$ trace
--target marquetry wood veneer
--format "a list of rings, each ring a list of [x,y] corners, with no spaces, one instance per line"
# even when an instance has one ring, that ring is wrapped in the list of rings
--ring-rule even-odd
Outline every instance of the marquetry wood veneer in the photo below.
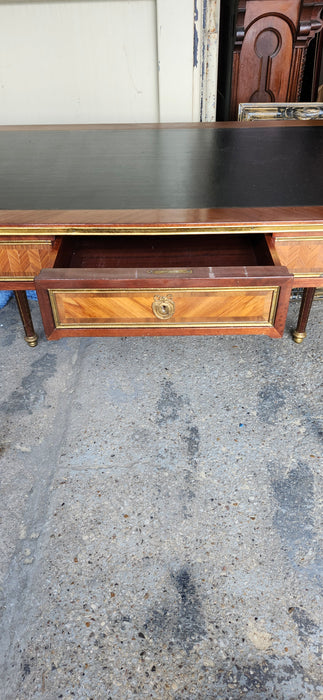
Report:
[[[279,288],[275,287],[254,288],[250,286],[244,289],[225,288],[220,290],[208,289],[178,289],[167,288],[166,292],[157,288],[149,290],[142,289],[121,291],[111,290],[53,290],[50,295],[56,323],[58,328],[89,327],[130,327],[135,328],[184,326],[194,327],[239,326],[249,325],[270,326],[275,315]],[[164,318],[156,316],[153,308],[156,303],[161,307],[165,306]],[[173,312],[171,316],[167,316],[167,302],[172,302]]]
[[[323,277],[323,235],[311,235],[305,236],[292,234],[289,236],[274,236],[275,247],[282,265],[286,265],[293,274],[295,279],[295,285],[303,286],[317,286],[317,277]]]
[[[50,238],[38,239],[23,238],[3,237],[0,241],[0,281],[18,281],[33,282],[35,276],[45,267],[52,267],[56,258],[58,247],[58,243],[54,237]]]

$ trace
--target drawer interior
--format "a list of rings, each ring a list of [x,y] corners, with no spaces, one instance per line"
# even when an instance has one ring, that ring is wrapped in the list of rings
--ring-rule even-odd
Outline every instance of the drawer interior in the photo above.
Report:
[[[63,238],[61,247],[55,262],[55,268],[120,268],[169,267],[210,267],[270,266],[275,264],[268,246],[265,235],[232,234],[224,235],[175,235],[165,236],[142,235],[138,236],[72,236]]]

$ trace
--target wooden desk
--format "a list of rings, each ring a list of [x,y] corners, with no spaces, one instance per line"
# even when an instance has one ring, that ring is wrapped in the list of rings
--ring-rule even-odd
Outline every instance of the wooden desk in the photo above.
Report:
[[[37,343],[24,290],[36,288],[47,338],[79,336],[153,335],[247,333],[279,337],[283,333],[292,286],[312,288],[323,285],[323,124],[316,122],[227,123],[161,126],[131,126],[1,127],[0,136],[0,289],[14,289],[30,346]],[[312,292],[303,306],[298,333],[304,334]]]

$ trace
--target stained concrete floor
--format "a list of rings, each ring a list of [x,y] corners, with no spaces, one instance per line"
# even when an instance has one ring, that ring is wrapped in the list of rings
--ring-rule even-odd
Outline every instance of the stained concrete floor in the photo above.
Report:
[[[201,700],[258,699],[293,700],[323,698],[319,635],[322,606],[319,565],[320,503],[322,440],[322,301],[314,305],[308,339],[299,347],[292,342],[289,332],[297,316],[297,304],[292,304],[283,341],[263,337],[66,339],[48,344],[42,334],[37,348],[31,349],[24,343],[14,300],[1,313],[1,614],[1,700],[58,699],[128,700],[138,698]],[[37,328],[41,328],[37,303],[31,302]]]

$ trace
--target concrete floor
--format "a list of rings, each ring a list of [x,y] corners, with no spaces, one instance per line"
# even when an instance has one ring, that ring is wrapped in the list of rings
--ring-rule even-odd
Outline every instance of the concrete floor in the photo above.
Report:
[[[289,336],[297,315],[298,303],[292,303],[285,335],[282,341],[264,337],[136,338],[66,339],[50,343],[41,335],[39,346],[32,350],[24,343],[14,299],[0,312],[1,360],[1,635],[1,700],[58,699],[125,700],[147,698],[166,700],[310,699],[323,697],[319,636],[322,603],[319,574],[319,499],[322,446],[322,301],[314,303],[307,340],[297,347]],[[31,302],[36,328],[41,328],[37,303]]]

